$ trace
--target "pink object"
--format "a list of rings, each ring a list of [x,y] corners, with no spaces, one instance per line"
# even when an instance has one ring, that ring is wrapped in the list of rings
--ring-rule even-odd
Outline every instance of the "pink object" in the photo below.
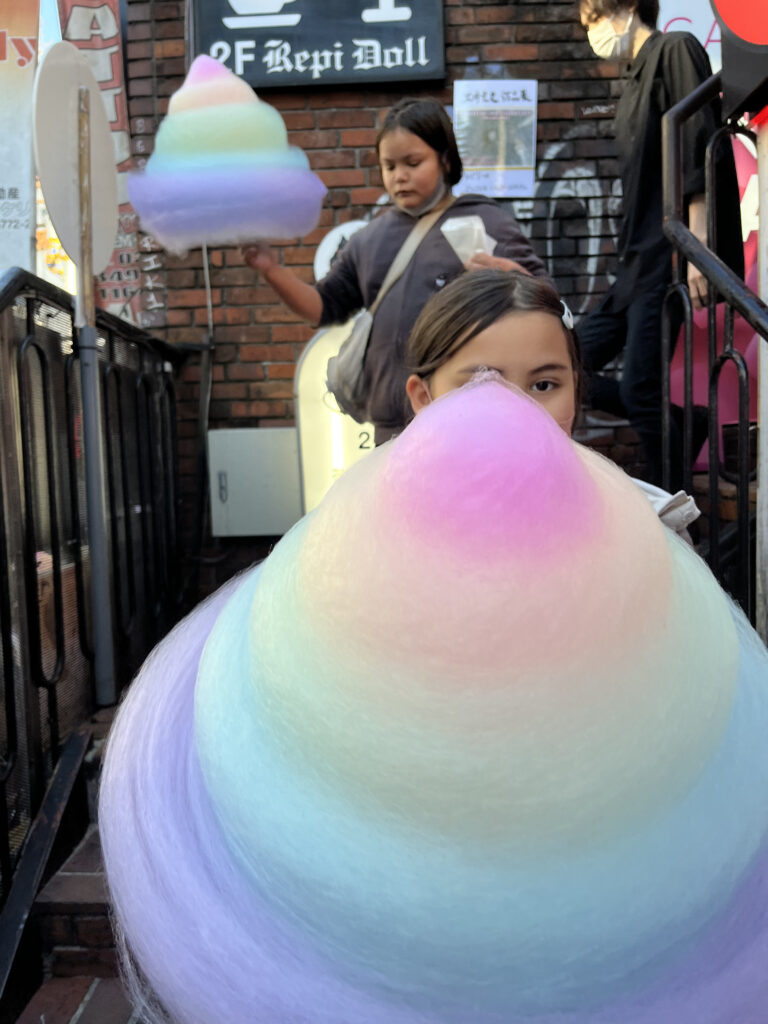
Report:
[[[708,328],[708,310],[695,311],[693,318],[693,400],[695,405],[709,407]],[[745,356],[749,374],[749,415],[751,423],[757,420],[757,358],[760,338],[746,321],[736,314],[734,318],[734,347]],[[721,426],[738,421],[738,380],[735,366],[723,367],[718,390],[719,422]],[[757,159],[740,140],[734,140],[733,146],[742,204],[752,176],[757,174]],[[680,406],[684,405],[684,329],[681,330],[670,367],[670,386],[672,402]],[[750,289],[757,291],[757,231],[751,231],[744,244],[745,282]],[[725,303],[719,303],[716,312],[717,353],[721,353],[724,334]],[[694,464],[694,470],[705,471],[708,466],[708,443],[704,443]],[[720,443],[722,459],[722,435]]]

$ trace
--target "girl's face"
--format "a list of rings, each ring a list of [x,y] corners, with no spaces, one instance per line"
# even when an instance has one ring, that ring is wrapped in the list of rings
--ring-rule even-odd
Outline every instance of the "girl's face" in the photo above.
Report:
[[[570,437],[576,412],[576,374],[573,368],[564,329],[555,316],[540,311],[526,311],[507,314],[471,339],[434,372],[428,382],[415,374],[409,377],[406,388],[413,410],[416,414],[431,401],[467,383],[478,370],[485,368],[497,371],[506,381],[518,387],[546,409]]]
[[[379,145],[379,160],[384,186],[390,197],[399,208],[405,210],[416,208],[432,196],[446,173],[438,153],[417,135],[402,128],[397,128],[383,136]]]

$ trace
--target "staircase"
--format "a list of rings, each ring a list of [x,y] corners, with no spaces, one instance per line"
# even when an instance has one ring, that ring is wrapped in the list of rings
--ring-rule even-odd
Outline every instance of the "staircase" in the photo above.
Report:
[[[45,981],[18,1018],[16,1024],[139,1024],[139,1019],[128,1003],[119,980],[115,945],[110,923],[105,879],[97,825],[92,822],[79,845],[39,893],[34,908],[34,919],[39,935],[44,958]],[[106,709],[97,713],[93,721],[95,742],[86,760],[92,821],[95,816],[96,789],[102,746],[115,709]]]

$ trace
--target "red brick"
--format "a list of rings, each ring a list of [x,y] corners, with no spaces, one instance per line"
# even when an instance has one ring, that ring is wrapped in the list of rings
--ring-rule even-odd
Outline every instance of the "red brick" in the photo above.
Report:
[[[321,173],[320,176],[326,186],[330,189],[343,187],[358,186],[365,184],[365,173],[361,170],[326,170]]]
[[[192,323],[193,314],[191,310],[183,309],[172,309],[165,312],[167,326],[181,326],[188,325]]]
[[[326,109],[340,107],[365,107],[368,103],[367,94],[360,90],[350,89],[336,92],[316,91],[309,92],[309,108],[321,107]]]
[[[248,382],[230,382],[228,383],[217,383],[214,390],[216,400],[229,399],[245,399],[249,397]]]
[[[538,115],[540,119],[562,119],[573,120],[575,115],[575,104],[571,102],[550,103],[546,102],[540,102],[538,106]]]
[[[282,259],[284,264],[288,266],[313,263],[315,252],[314,248],[309,246],[298,246],[294,247],[284,247],[282,251]]]
[[[512,40],[512,28],[508,25],[474,25],[470,26],[461,26],[450,31],[450,42],[460,44],[487,43],[504,43]]]
[[[303,149],[327,149],[338,145],[338,132],[330,130],[322,131],[315,130],[311,131],[292,132],[291,143]]]
[[[183,5],[179,3],[169,2],[154,2],[152,6],[152,17],[157,20],[180,19],[183,17],[184,11]]]
[[[147,41],[128,43],[125,52],[126,58],[129,62],[153,57],[153,48],[151,42]]]
[[[126,30],[126,40],[129,42],[148,39],[151,37],[150,25],[145,23],[140,23],[138,24],[128,24]]]
[[[305,130],[314,129],[316,125],[315,115],[308,111],[288,111],[282,116],[289,133],[298,130]],[[294,140],[290,138],[291,143]]]
[[[296,368],[295,364],[277,363],[273,363],[266,366],[266,375],[268,380],[279,379],[294,379]]]
[[[205,307],[207,300],[206,292],[204,288],[189,288],[169,291],[167,301],[169,308],[174,307],[185,307],[189,306],[194,307],[198,306]],[[212,288],[211,291],[211,301],[215,304],[221,303],[221,289]]]
[[[255,286],[250,287],[228,287],[226,290],[226,298],[227,302],[233,305],[253,304],[263,300],[263,291]],[[274,293],[271,294],[272,299],[274,302]]]
[[[131,23],[143,21],[149,21],[151,16],[151,5],[148,1],[147,3],[129,3],[127,6],[127,22]]]
[[[479,19],[479,12],[477,13],[471,8],[464,7],[445,12],[445,21],[446,25],[470,24]],[[510,13],[507,10],[506,14],[508,18]]]
[[[275,325],[272,329],[272,337],[273,343],[282,342],[290,342],[303,343],[309,340],[315,332],[316,328],[310,325],[292,324],[294,325]]]
[[[375,147],[377,135],[377,129],[372,128],[370,129],[355,129],[343,130],[341,133],[341,145],[345,147]]]
[[[350,190],[350,199],[353,204],[366,205],[374,205],[380,199],[383,190],[381,188],[369,187],[364,188],[358,188]]]
[[[258,382],[249,384],[249,396],[253,399],[289,399],[293,397],[293,389],[292,382],[288,382],[278,380],[274,381]]]
[[[111,949],[114,945],[114,937],[107,916],[82,917],[78,916],[74,919],[77,944],[86,947],[98,949]]]
[[[44,1020],[46,1024],[69,1024],[94,983],[94,979],[90,977],[73,977],[71,978],[54,978],[46,982],[38,991],[17,1019],[17,1024],[40,1024]]]
[[[273,416],[274,417],[282,417],[286,415],[286,406],[284,402],[280,401],[251,401],[249,402],[233,402],[231,408],[231,414],[232,418],[245,418],[250,417],[261,418]]]
[[[149,58],[144,60],[133,60],[129,61],[127,67],[129,79],[136,79],[148,77],[152,74],[152,62]]]
[[[270,335],[268,327],[262,325],[247,324],[243,325],[230,325],[218,327],[216,331],[216,338],[219,343],[226,342],[233,345],[268,343]],[[236,354],[230,362],[239,357],[239,349],[233,348]]]
[[[351,167],[355,166],[355,156],[354,152],[339,149],[335,150],[312,150],[307,153],[312,169],[317,170],[325,168],[332,168]]]
[[[196,283],[196,274],[194,269],[186,269],[168,268],[165,274],[166,283],[168,288],[181,289],[189,289],[194,287]]]
[[[535,61],[539,59],[539,46],[531,44],[511,44],[502,43],[483,47],[483,56],[487,62],[503,61],[510,62]]]
[[[376,128],[376,115],[370,110],[325,110],[317,113],[317,127],[321,129],[328,128],[358,128],[363,127]]]
[[[183,28],[177,21],[164,21],[154,25],[155,35],[157,39],[166,39],[183,37]]]
[[[174,57],[185,57],[185,44],[183,38],[178,39],[167,39],[159,40],[154,43],[154,56],[159,59]]]
[[[94,978],[114,977],[117,973],[117,959],[115,950],[99,949],[92,949],[86,950],[67,947],[58,947],[54,953],[51,970],[54,977],[71,977],[89,975]]]
[[[143,79],[129,80],[128,85],[128,92],[130,97],[144,97],[153,95],[153,81],[149,78]]]
[[[227,377],[231,380],[253,381],[265,379],[264,368],[260,363],[254,362],[249,363],[233,364],[227,367]]]

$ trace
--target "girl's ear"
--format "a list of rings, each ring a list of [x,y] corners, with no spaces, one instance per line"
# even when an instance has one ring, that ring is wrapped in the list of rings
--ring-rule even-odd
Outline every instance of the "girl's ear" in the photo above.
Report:
[[[431,403],[431,398],[428,386],[425,380],[416,374],[413,374],[408,377],[406,384],[406,392],[410,402],[414,414],[418,414],[421,410]]]

